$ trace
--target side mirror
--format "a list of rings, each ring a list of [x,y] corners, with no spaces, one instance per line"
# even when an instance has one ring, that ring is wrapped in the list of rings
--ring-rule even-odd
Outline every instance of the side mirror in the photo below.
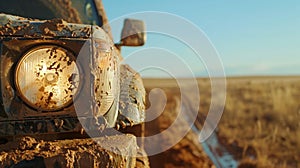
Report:
[[[121,36],[121,43],[118,45],[123,46],[141,46],[145,44],[146,39],[145,26],[144,22],[140,20],[130,19],[125,19],[123,28]]]

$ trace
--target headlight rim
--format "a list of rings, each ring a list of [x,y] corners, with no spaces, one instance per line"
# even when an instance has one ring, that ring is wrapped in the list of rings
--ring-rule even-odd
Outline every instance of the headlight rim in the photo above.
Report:
[[[80,65],[77,61],[77,55],[73,50],[68,47],[59,44],[53,43],[39,43],[28,48],[23,52],[22,53],[16,62],[13,71],[13,85],[16,91],[16,96],[20,98],[22,102],[28,106],[28,107],[37,111],[44,112],[57,112],[72,106],[81,90],[84,82],[82,79],[84,74]],[[60,49],[66,53],[66,56],[70,57],[71,60],[74,61],[76,67],[78,72],[79,77],[78,82],[79,83],[74,94],[72,94],[72,98],[68,101],[60,106],[52,108],[53,109],[47,108],[39,107],[29,100],[22,91],[18,83],[18,74],[20,67],[24,61],[24,60],[30,56],[30,54],[40,49],[50,48],[54,48],[53,47]]]

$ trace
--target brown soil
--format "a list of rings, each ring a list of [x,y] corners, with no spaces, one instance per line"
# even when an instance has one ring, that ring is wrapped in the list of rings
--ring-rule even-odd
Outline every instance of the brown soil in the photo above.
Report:
[[[130,168],[134,166],[136,162],[134,158],[130,157],[137,152],[136,139],[133,135],[119,135],[115,136],[102,137],[94,139],[79,139],[69,140],[47,141],[40,141],[30,137],[24,137],[18,142],[11,142],[0,146],[1,150],[0,155],[0,167],[5,167],[9,166],[16,167],[33,167],[34,164],[37,168],[48,167],[65,167],[69,168],[78,167],[115,167]],[[118,154],[122,152],[122,156]],[[16,149],[9,149],[14,148]]]
[[[146,131],[146,136],[155,135],[168,128],[175,120],[177,117],[177,121],[181,123],[181,127],[175,130],[173,130],[169,133],[164,135],[162,140],[158,140],[157,146],[160,148],[164,148],[164,145],[168,145],[173,142],[174,136],[178,135],[178,132],[183,131],[187,126],[185,120],[178,117],[180,102],[180,91],[175,81],[169,80],[144,80],[144,82],[148,96],[150,91],[155,88],[162,89],[166,95],[167,103],[162,114],[154,120],[146,123],[145,129]],[[209,168],[214,166],[203,150],[198,140],[198,136],[191,131],[189,131],[183,139],[174,146],[164,152],[150,157],[150,167],[160,168],[161,167],[167,168],[176,167],[198,167]],[[146,152],[151,150],[153,147],[153,145],[148,145],[152,143],[145,141],[145,148]],[[162,100],[157,100],[151,103],[158,103]],[[162,105],[159,104],[154,104],[157,107]],[[150,101],[146,103],[150,106]],[[160,108],[156,109],[159,110]]]

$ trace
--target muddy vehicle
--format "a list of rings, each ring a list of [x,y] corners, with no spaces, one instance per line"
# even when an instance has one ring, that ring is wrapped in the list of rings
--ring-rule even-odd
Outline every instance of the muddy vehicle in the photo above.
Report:
[[[140,46],[145,43],[144,22],[127,18],[124,23],[121,42],[117,44],[113,43],[110,28],[101,1],[95,0],[38,0],[34,1],[28,0],[11,0],[0,3],[0,52],[1,56],[0,75],[0,131],[1,143],[5,143],[19,136],[29,135],[41,139],[50,139],[63,138],[67,136],[72,138],[85,134],[96,136],[109,128],[122,129],[129,126],[140,125],[144,122],[145,114],[144,99],[145,92],[140,75],[127,65],[120,64],[123,60],[120,51],[121,46]]]

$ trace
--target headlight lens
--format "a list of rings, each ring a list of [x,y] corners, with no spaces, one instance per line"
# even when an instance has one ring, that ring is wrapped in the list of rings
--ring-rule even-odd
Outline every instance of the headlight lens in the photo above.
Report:
[[[76,64],[74,55],[67,50],[61,47],[53,45],[44,45],[32,49],[24,55],[18,64],[16,68],[15,79],[16,87],[19,92],[22,99],[29,105],[34,108],[38,110],[47,111],[53,111],[61,109],[69,105],[72,101],[74,96],[79,88],[79,70]]]

